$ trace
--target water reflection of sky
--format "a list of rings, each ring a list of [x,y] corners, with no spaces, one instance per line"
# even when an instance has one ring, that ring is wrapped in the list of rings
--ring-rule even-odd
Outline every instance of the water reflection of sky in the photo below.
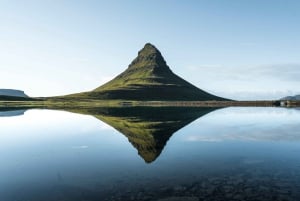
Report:
[[[198,141],[217,142],[229,140],[252,141],[300,141],[300,111],[296,109],[276,108],[247,108],[231,107],[233,108],[228,108],[217,110],[204,116],[178,132],[178,134],[183,133],[185,134],[178,136],[181,140],[188,141]]]

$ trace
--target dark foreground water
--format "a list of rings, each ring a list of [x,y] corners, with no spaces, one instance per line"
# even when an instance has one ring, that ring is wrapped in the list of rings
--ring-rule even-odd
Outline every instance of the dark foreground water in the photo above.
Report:
[[[100,108],[96,109],[76,110],[71,112],[63,111],[39,110],[0,111],[0,201],[110,201],[114,200],[137,201],[206,201],[263,200],[300,201],[300,110],[280,108],[226,108],[222,109],[180,108],[135,108],[107,109]]]

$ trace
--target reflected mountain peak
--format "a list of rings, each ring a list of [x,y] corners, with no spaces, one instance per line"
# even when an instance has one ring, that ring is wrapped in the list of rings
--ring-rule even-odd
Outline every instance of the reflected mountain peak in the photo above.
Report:
[[[78,113],[91,115],[111,126],[124,135],[137,151],[139,155],[143,158],[146,163],[150,163],[154,161],[158,158],[170,137],[177,131],[184,127],[196,119],[216,109],[217,108],[209,108],[173,107],[119,107],[113,108],[88,108],[77,110],[68,109],[68,111]]]

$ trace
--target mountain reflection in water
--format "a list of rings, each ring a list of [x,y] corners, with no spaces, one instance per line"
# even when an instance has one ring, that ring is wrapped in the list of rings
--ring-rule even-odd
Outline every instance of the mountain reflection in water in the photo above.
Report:
[[[113,108],[92,108],[77,110],[67,110],[72,112],[91,115],[111,126],[127,137],[130,143],[138,150],[138,154],[144,159],[146,163],[151,163],[159,156],[169,139],[175,132],[184,127],[196,119],[216,109],[217,108],[201,108],[197,107],[193,108],[189,107],[188,108],[174,107],[123,107],[117,108],[111,107]]]

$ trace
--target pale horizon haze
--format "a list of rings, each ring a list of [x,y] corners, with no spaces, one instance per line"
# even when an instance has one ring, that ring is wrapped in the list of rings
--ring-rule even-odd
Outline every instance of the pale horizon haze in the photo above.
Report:
[[[91,90],[103,84],[123,72],[148,41],[159,49],[173,72],[201,89],[222,97],[239,100],[266,100],[277,99],[285,96],[300,94],[300,1],[294,0],[257,0],[247,1],[233,0],[229,1],[221,0],[192,1],[166,0],[162,1],[156,0],[107,1],[53,0],[34,1],[0,0],[0,70],[1,76],[0,89],[5,88],[24,90],[26,94],[36,97],[61,95]]]

